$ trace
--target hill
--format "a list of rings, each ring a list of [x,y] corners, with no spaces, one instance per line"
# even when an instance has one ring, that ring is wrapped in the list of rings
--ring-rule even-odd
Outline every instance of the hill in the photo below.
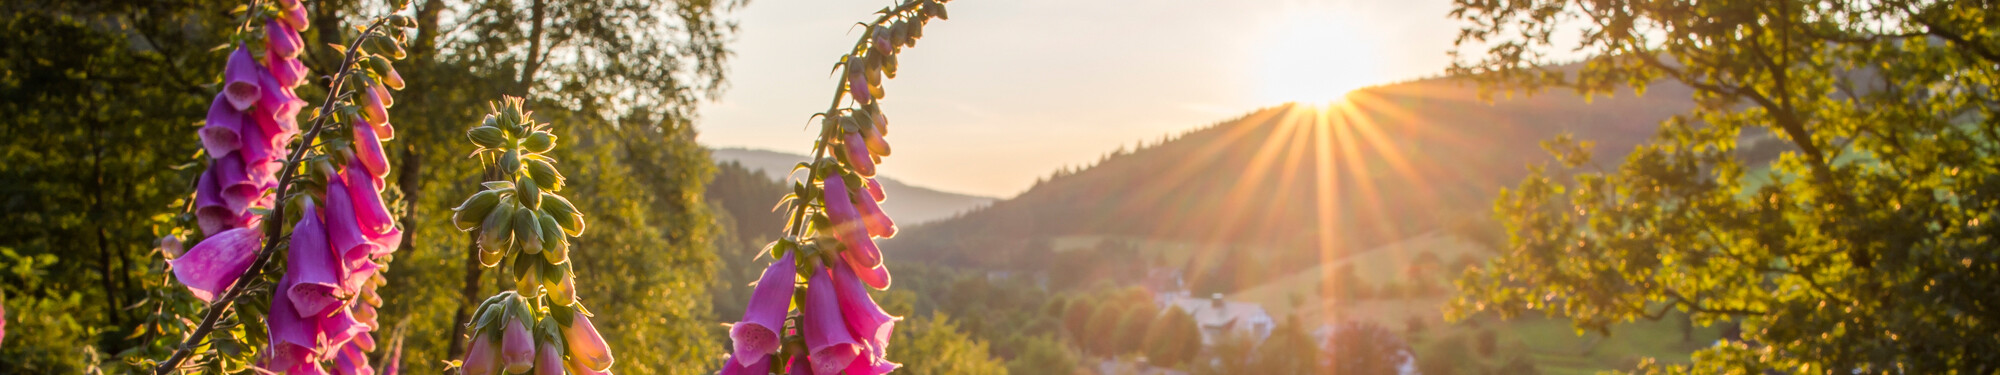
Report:
[[[1659,122],[1693,107],[1686,87],[1656,84],[1646,96],[1624,95],[1587,101],[1567,91],[1481,101],[1474,86],[1442,77],[1374,87],[1353,92],[1345,104],[1322,108],[1294,105],[1266,108],[1130,151],[1113,152],[1091,168],[1055,173],[1023,194],[953,218],[912,228],[887,247],[908,257],[971,267],[1027,268],[1052,239],[1074,236],[1105,235],[1191,243],[1196,253],[1225,251],[1239,247],[1271,250],[1268,263],[1285,268],[1266,273],[1283,274],[1320,263],[1319,258],[1377,246],[1440,228],[1446,221],[1484,217],[1498,188],[1516,183],[1531,166],[1551,160],[1539,142],[1565,132],[1593,141],[1600,160],[1616,160],[1656,132]],[[1192,256],[1192,262],[1228,257]]]
[[[997,198],[947,192],[911,185],[891,177],[878,176],[878,180],[890,195],[890,199],[882,204],[884,210],[902,226],[906,226],[947,218],[993,202]],[[718,163],[736,162],[750,172],[760,172],[776,180],[784,180],[784,174],[790,171],[796,163],[807,160],[808,156],[781,152],[740,148],[711,149],[711,157]],[[770,203],[775,203],[779,195],[765,197],[767,211]],[[780,196],[789,190],[779,192]]]

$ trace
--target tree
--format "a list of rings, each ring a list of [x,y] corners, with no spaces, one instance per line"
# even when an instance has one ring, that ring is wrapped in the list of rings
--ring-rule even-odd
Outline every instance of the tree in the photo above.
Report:
[[[1608,333],[1613,323],[1666,317],[1671,310],[1687,311],[1699,325],[1741,318],[1745,340],[1700,350],[1693,365],[1673,368],[1744,372],[1774,369],[1834,372],[1989,373],[2000,369],[2000,308],[1989,300],[2000,292],[2000,253],[1989,239],[2000,230],[1993,214],[2000,206],[2000,106],[1993,86],[2000,74],[2000,27],[1991,22],[1993,3],[1948,1],[1577,2],[1544,0],[1507,2],[1458,1],[1452,15],[1468,24],[1458,40],[1452,72],[1479,80],[1487,89],[1527,92],[1565,87],[1590,96],[1657,86],[1689,89],[1699,106],[1662,124],[1657,137],[1628,154],[1623,164],[1607,171],[1591,160],[1590,143],[1561,137],[1546,144],[1560,164],[1535,170],[1516,188],[1502,192],[1494,208],[1513,238],[1491,266],[1466,276],[1453,316],[1491,309],[1509,317],[1533,309],[1571,318],[1578,328]],[[1737,142],[1743,139],[1780,142],[1784,150],[1774,161],[1749,163],[1737,156]],[[1590,56],[1580,64],[1558,64],[1549,52],[1576,51]],[[1548,37],[1574,30],[1583,36],[1570,44]]]
[[[1119,323],[1131,306],[1116,301],[1112,301],[1098,307],[1092,314],[1082,332],[1082,340],[1085,347],[1090,353],[1102,356],[1112,356],[1118,354],[1121,341],[1117,335],[1119,330]]]
[[[1289,317],[1274,329],[1271,334],[1256,350],[1252,373],[1263,374],[1293,374],[1306,375],[1319,373],[1318,364],[1321,354],[1320,346],[1315,343],[1313,337],[1296,317]],[[1337,374],[1363,374],[1342,372]]]
[[[1089,320],[1096,312],[1098,308],[1096,303],[1087,298],[1076,298],[1067,304],[1063,317],[1063,327],[1069,334],[1073,341],[1082,346],[1084,337],[1088,337]]]
[[[1400,366],[1410,359],[1409,349],[1403,340],[1388,329],[1376,324],[1365,322],[1348,322],[1335,327],[1325,352],[1325,362],[1330,365],[1329,372],[1335,374],[1397,374]]]
[[[1114,352],[1119,354],[1132,353],[1145,353],[1145,333],[1159,315],[1159,310],[1150,304],[1138,306],[1132,306],[1125,311],[1114,334],[1116,343]]]
[[[1079,360],[1070,352],[1062,342],[1050,336],[1041,335],[1028,338],[1021,353],[1007,363],[1008,372],[1015,374],[1070,374],[1074,372]]]
[[[1003,375],[1008,373],[1008,368],[999,360],[988,355],[988,342],[974,339],[958,330],[958,326],[946,314],[940,313],[927,318],[910,318],[895,331],[893,341],[898,349],[889,352],[889,360],[904,365],[897,373],[916,375],[949,374],[989,375]]]
[[[1177,367],[1200,353],[1202,342],[1200,330],[1192,315],[1180,308],[1174,307],[1168,309],[1148,327],[1145,337],[1145,351],[1149,362],[1165,367]]]

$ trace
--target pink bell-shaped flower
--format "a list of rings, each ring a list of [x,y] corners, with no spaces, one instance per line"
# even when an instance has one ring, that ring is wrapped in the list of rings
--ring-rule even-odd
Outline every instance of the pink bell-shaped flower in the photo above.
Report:
[[[874,164],[863,140],[858,133],[846,133],[840,149],[846,153],[849,166],[858,174],[863,177],[873,177],[877,172]]]
[[[223,95],[237,111],[245,111],[250,109],[252,105],[257,103],[262,91],[262,75],[255,59],[247,48],[239,45],[231,54],[225,66]]]
[[[264,28],[266,37],[267,54],[287,58],[296,58],[303,47],[303,43],[297,30],[293,29],[289,24],[282,23],[276,20],[267,20]]]
[[[347,344],[357,336],[364,335],[370,330],[369,326],[363,324],[354,318],[347,308],[336,309],[333,314],[319,319],[318,325],[322,339],[319,347],[321,352],[330,354],[339,347]]]
[[[569,355],[576,364],[581,368],[597,371],[607,371],[615,360],[607,344],[587,316],[579,313],[573,315],[571,325],[561,327],[564,339],[568,345]]]
[[[373,127],[365,124],[357,123],[350,127],[353,131],[353,139],[355,155],[366,169],[369,174],[378,179],[385,176],[388,172],[389,163],[381,144],[381,140],[375,133]]]
[[[768,356],[760,355],[751,359],[753,362],[745,364],[734,357],[725,360],[722,368],[717,375],[768,375],[770,372],[770,365],[771,361]]]
[[[307,30],[310,26],[307,15],[303,6],[294,6],[286,9],[279,19],[288,25],[300,31]]]
[[[376,373],[365,354],[361,352],[358,347],[349,345],[342,348],[335,359],[335,374],[342,375],[375,375]]]
[[[849,191],[841,174],[832,174],[825,177],[823,188],[823,199],[827,216],[834,227],[832,231],[835,237],[848,247],[840,255],[859,267],[871,268],[881,264],[881,253],[867,233],[862,218],[849,197]]]
[[[810,353],[811,366],[814,374],[834,374],[847,368],[860,354],[861,346],[847,328],[839,304],[839,298],[828,269],[823,268],[814,273],[808,283],[803,310],[805,343]]]
[[[287,255],[287,271],[284,277],[291,285],[282,291],[301,318],[326,315],[342,304],[338,273],[341,269],[327,241],[325,226],[317,213],[317,204],[307,204],[290,237],[290,248]]]
[[[197,221],[203,232],[212,236],[234,228],[251,227],[253,223],[257,221],[257,217],[245,211],[238,211],[230,209],[222,197],[222,191],[217,180],[220,172],[212,168],[205,171],[198,177],[196,197],[196,209]]]
[[[880,183],[876,179],[870,178],[866,178],[865,181],[866,188],[875,201],[879,203],[886,201],[886,193]]]
[[[552,341],[546,341],[541,343],[537,353],[535,368],[535,375],[564,375],[563,355],[558,346]]]
[[[395,227],[394,220],[375,188],[381,182],[365,166],[360,158],[351,158],[349,165],[343,172],[349,195],[355,205],[354,210],[359,228],[363,231],[364,237],[385,234]]]
[[[199,132],[204,149],[211,158],[225,156],[239,149],[242,145],[240,134],[247,118],[243,112],[232,107],[228,98],[228,94],[224,92],[217,95],[208,112],[204,126]]]
[[[734,346],[733,357],[738,359],[740,365],[750,365],[741,361],[756,360],[777,352],[781,344],[781,335],[795,287],[796,274],[793,254],[789,252],[768,266],[757,283],[751,299],[747,304],[743,318],[729,329]]]
[[[267,56],[266,64],[271,75],[278,84],[287,87],[296,87],[304,83],[309,72],[304,63],[295,57],[286,57],[274,54]]]
[[[879,206],[878,202],[865,196],[860,197],[854,197],[854,204],[861,216],[864,224],[869,234],[875,237],[888,238],[893,237],[897,231],[896,225]]]
[[[481,332],[475,332],[469,343],[469,348],[461,364],[461,375],[496,375],[501,367],[499,355],[499,348],[491,337],[487,337]]]
[[[872,299],[863,283],[854,271],[848,267],[837,267],[832,267],[834,288],[837,292],[839,305],[846,326],[857,338],[866,342],[870,348],[878,351],[886,349],[895,324],[902,319],[888,314]]]
[[[273,352],[270,367],[277,368],[294,368],[297,363],[315,363],[321,360],[324,353],[322,342],[323,335],[319,326],[320,316],[305,316],[297,312],[292,303],[282,298],[274,298],[266,322],[268,326],[268,340]],[[290,287],[282,280],[279,286],[284,289]]]
[[[386,105],[381,95],[374,90],[369,88],[364,88],[362,91],[364,95],[362,116],[370,125],[376,125],[387,124],[390,118],[386,112]]]
[[[330,242],[346,268],[350,270],[363,267],[362,263],[377,251],[377,245],[369,241],[361,227],[354,200],[344,179],[330,179],[326,188],[325,218]]]
[[[263,234],[255,228],[234,228],[216,234],[197,244],[184,255],[170,262],[177,280],[190,289],[194,296],[206,302],[211,302],[233,284],[253,263],[264,238]]]
[[[535,359],[535,346],[533,337],[521,320],[512,317],[508,317],[503,331],[501,347],[501,358],[507,372],[511,374],[519,374],[527,372],[533,368]]]

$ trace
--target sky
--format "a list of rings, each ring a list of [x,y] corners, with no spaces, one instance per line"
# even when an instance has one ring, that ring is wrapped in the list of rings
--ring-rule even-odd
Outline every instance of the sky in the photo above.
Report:
[[[1157,142],[1163,136],[1231,119],[1259,108],[1295,101],[1324,104],[1350,89],[1436,75],[1451,63],[1447,54],[1460,25],[1446,17],[1452,0],[1207,0],[959,0],[947,4],[951,19],[931,21],[919,42],[899,55],[898,78],[887,82],[882,106],[891,120],[889,139],[894,151],[879,167],[883,174],[926,188],[1005,198],[1016,195],[1057,169],[1086,165],[1123,146]],[[868,20],[890,0],[755,0],[734,14],[740,22],[728,73],[729,89],[700,110],[701,143],[714,147],[742,147],[806,154],[816,133],[807,117],[826,109],[837,83],[828,71],[861,33],[854,23]]]

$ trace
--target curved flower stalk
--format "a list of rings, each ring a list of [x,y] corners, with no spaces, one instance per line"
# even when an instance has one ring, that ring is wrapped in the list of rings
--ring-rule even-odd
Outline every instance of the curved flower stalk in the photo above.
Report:
[[[885,313],[868,294],[868,288],[885,289],[891,285],[890,273],[875,239],[894,236],[898,228],[879,206],[888,197],[873,177],[891,149],[885,138],[889,122],[879,103],[885,96],[883,81],[895,76],[900,49],[913,46],[928,20],[948,18],[942,0],[909,0],[881,12],[837,66],[842,71],[831,109],[817,115],[822,121],[813,161],[797,167],[809,171],[807,180],[794,185],[794,192],[785,196],[780,204],[791,204],[786,236],[766,249],[776,259],[760,278],[742,319],[730,327],[733,353],[724,363],[721,374],[766,374],[779,369],[791,374],[883,375],[901,366],[886,359],[894,324],[902,318]],[[843,108],[843,95],[851,106]]]
[[[262,276],[281,242],[285,243],[285,272],[276,281],[266,316],[268,339],[257,363],[263,370],[291,374],[325,374],[329,362],[339,374],[376,374],[366,355],[375,349],[376,309],[383,302],[375,290],[385,282],[381,275],[402,237],[381,194],[388,165],[379,145],[394,133],[387,121],[388,94],[403,81],[388,62],[403,55],[399,41],[383,27],[411,27],[409,19],[396,15],[372,21],[357,37],[353,47],[335,45],[344,55],[329,83],[327,100],[312,112],[312,125],[302,132],[297,119],[306,103],[292,91],[311,75],[297,58],[306,46],[298,32],[306,26],[303,4],[296,0],[254,3],[225,68],[223,90],[216,97],[200,134],[209,163],[199,180],[193,210],[205,238],[171,261],[175,277],[197,297],[210,303],[201,323],[154,372],[162,374],[176,371],[213,330],[237,297]]]
[[[515,290],[503,292],[482,302],[468,323],[471,339],[468,352],[459,361],[462,375],[520,374],[532,371],[537,375],[578,374],[607,374],[615,359],[576,295],[575,278],[569,260],[569,236],[581,235],[585,228],[584,217],[567,199],[556,193],[564,187],[565,179],[555,168],[556,160],[547,155],[557,143],[547,124],[534,122],[521,97],[506,97],[493,103],[493,112],[466,135],[479,149],[474,153],[487,161],[504,179],[490,182],[454,210],[454,224],[463,231],[477,231],[479,258],[485,267],[507,266],[515,280]]]

